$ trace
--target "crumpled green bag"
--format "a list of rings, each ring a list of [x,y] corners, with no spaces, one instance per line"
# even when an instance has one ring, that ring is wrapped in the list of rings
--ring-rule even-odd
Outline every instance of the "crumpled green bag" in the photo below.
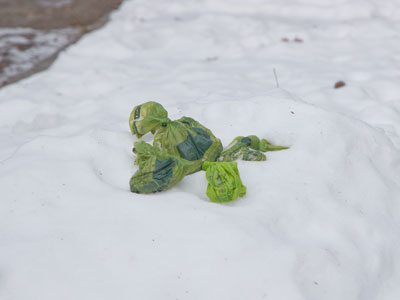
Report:
[[[138,155],[134,163],[140,167],[130,179],[130,188],[133,193],[152,193],[167,190],[180,182],[185,176],[201,170],[206,170],[206,177],[208,181],[207,194],[212,202],[229,202],[243,196],[246,192],[246,187],[242,184],[236,162],[232,162],[240,158],[251,161],[262,161],[267,159],[263,152],[289,149],[286,147],[273,145],[266,140],[253,135],[245,137],[241,136],[235,138],[223,152],[221,141],[214,136],[210,130],[191,118],[185,117],[175,121],[169,120],[167,112],[162,105],[156,102],[147,102],[135,107],[130,115],[129,124],[132,134],[136,135],[139,139],[144,135],[150,132],[156,135],[152,146],[144,142],[136,142],[134,152]]]
[[[223,149],[221,141],[215,137],[211,131],[193,119],[188,117],[183,117],[175,121],[168,120],[168,114],[161,104],[154,102],[148,102],[135,107],[131,114],[129,122],[132,133],[139,138],[149,132],[155,133],[153,145],[166,153],[177,156],[190,161],[200,160],[207,161],[216,161]]]
[[[149,132],[155,133],[155,132],[168,118],[168,114],[162,105],[156,102],[151,101],[134,107],[131,113],[129,120],[129,124],[132,134],[133,134],[140,138]]]
[[[237,166],[237,162],[206,162],[208,161],[202,163],[202,169],[206,171],[206,176],[208,183],[207,191],[207,195],[212,202],[228,202],[233,201],[239,197],[245,196],[246,192],[246,187],[242,183]]]
[[[202,161],[188,161],[161,151],[143,141],[134,143],[134,153],[138,154],[135,163],[139,168],[131,178],[130,181],[130,191],[136,193],[152,193],[164,191],[178,184],[183,178],[185,176],[194,172],[201,170]]]
[[[261,152],[273,151],[277,151],[281,150],[288,149],[288,147],[274,145],[269,142],[265,139],[260,139],[254,135],[245,137],[241,136],[236,137],[221,154],[219,161],[224,161],[228,162],[230,161],[234,161],[240,158],[246,161],[266,161],[266,155]]]
[[[198,160],[209,161],[216,161],[223,149],[221,141],[214,136],[211,131],[193,119],[188,117],[183,117],[175,121],[167,121],[166,125],[159,128],[156,133],[154,139],[154,145],[166,152],[190,161]]]
[[[235,200],[239,196],[243,196],[246,192],[246,187],[242,184],[236,162],[202,162],[201,160],[193,161],[188,161],[173,155],[166,154],[155,147],[142,141],[135,143],[134,152],[138,155],[134,163],[140,167],[130,179],[130,191],[136,193],[152,193],[164,191],[176,185],[187,175],[202,170],[206,170],[206,177],[208,181],[207,195],[212,202],[227,202]]]

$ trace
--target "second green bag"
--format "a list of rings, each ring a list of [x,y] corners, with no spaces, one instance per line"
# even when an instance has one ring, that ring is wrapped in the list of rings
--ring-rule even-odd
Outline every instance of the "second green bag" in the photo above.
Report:
[[[137,156],[135,163],[139,168],[130,180],[130,190],[135,193],[152,193],[164,191],[176,185],[187,175],[195,172],[201,170],[202,161],[188,161],[161,151],[147,143],[142,141],[135,143],[134,154],[135,152]]]
[[[209,129],[203,126],[198,122],[191,118],[187,117],[183,117],[175,121],[167,121],[165,125],[161,126],[157,131],[154,138],[154,145],[163,151],[190,161],[200,160],[207,161],[216,161],[222,151],[222,144],[220,140],[215,137]]]
[[[137,106],[132,111],[129,122],[131,132],[140,138],[145,134],[149,132],[155,133],[153,145],[168,154],[177,156],[190,161],[200,160],[205,161],[216,161],[223,149],[221,141],[214,136],[212,132],[194,119],[187,117],[183,117],[178,120],[172,121],[168,118],[168,114],[161,104],[154,102],[147,102]]]

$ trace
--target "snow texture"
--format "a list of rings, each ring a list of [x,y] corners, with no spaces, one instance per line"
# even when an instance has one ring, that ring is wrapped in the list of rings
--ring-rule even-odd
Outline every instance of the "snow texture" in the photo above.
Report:
[[[391,300],[400,298],[400,53],[400,7],[397,0],[290,0],[272,1],[250,0],[152,0],[125,1],[105,27],[86,36],[63,53],[49,70],[0,90],[0,299],[10,300],[31,299],[142,299],[241,300],[246,299],[303,300]],[[209,127],[225,146],[236,136],[255,134],[277,144],[291,146],[289,150],[269,153],[267,162],[238,162],[240,173],[249,193],[232,204],[214,204],[207,199],[205,174],[201,172],[189,176],[168,192],[149,195],[130,194],[128,180],[137,168],[133,165],[132,143],[136,140],[129,132],[128,119],[133,106],[150,100],[162,102],[173,120],[186,114]],[[347,84],[335,90],[335,82],[342,80]]]

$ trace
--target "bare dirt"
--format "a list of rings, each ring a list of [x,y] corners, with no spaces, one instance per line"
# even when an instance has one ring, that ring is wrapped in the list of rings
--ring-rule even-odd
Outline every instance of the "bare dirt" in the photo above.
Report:
[[[11,83],[47,68],[55,59],[60,51],[69,45],[75,42],[84,34],[101,26],[107,21],[109,13],[121,4],[122,0],[0,0],[0,87]]]

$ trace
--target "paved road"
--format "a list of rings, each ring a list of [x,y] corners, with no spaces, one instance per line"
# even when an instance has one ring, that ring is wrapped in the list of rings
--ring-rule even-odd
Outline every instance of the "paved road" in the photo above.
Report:
[[[104,24],[110,11],[116,9],[123,0],[0,0],[0,87],[13,82],[47,68],[54,60],[62,49],[79,39],[83,34]]]

